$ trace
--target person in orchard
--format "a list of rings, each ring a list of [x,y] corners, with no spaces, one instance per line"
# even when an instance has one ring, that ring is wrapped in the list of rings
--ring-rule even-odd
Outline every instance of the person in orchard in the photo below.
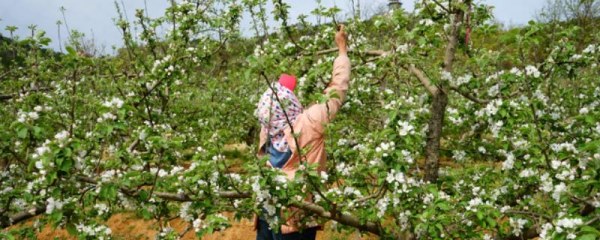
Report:
[[[332,120],[340,108],[345,98],[349,83],[351,66],[347,51],[347,37],[343,25],[339,25],[335,37],[335,42],[339,50],[339,55],[334,61],[331,81],[324,92],[331,97],[324,103],[314,104],[304,109],[293,92],[296,86],[296,78],[290,75],[282,74],[279,80],[267,89],[262,96],[258,104],[256,113],[261,125],[259,148],[259,157],[268,156],[269,160],[267,164],[271,167],[279,169],[287,175],[288,179],[293,179],[302,162],[317,165],[317,171],[325,171],[326,164],[325,137],[324,133],[326,125]],[[297,209],[288,208],[289,213],[285,223],[277,233],[270,228],[264,214],[275,214],[266,210],[255,222],[255,227],[257,231],[257,240],[266,240],[315,239],[317,230],[322,228],[319,226],[309,227],[301,230],[297,223],[296,213],[300,214]],[[302,156],[298,153],[299,148],[303,150]]]

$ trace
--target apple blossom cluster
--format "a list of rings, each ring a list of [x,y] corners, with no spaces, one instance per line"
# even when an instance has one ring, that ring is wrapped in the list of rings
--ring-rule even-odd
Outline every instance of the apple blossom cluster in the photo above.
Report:
[[[103,215],[110,212],[109,206],[104,203],[96,203],[93,208],[98,212],[98,215]]]
[[[494,99],[487,104],[486,107],[479,110],[474,113],[479,117],[492,117],[497,113],[499,109],[503,104],[503,100],[501,99]]]
[[[546,234],[549,229],[555,228],[555,232],[560,234],[566,232],[567,234],[566,238],[569,239],[574,239],[578,236],[575,234],[575,230],[580,226],[583,225],[583,221],[579,218],[562,218],[557,221],[554,226],[550,225],[546,226],[545,231],[546,229]]]
[[[383,158],[384,157],[388,156],[388,152],[395,149],[395,144],[392,140],[392,142],[382,142],[379,146],[375,148],[375,152],[380,153],[382,153]]]
[[[409,122],[400,120],[397,122],[398,126],[398,134],[401,136],[405,136],[414,134],[414,126],[412,126]]]
[[[114,97],[112,99],[107,101],[103,102],[103,106],[110,108],[121,108],[123,106],[124,102],[124,101],[118,98]]]
[[[46,208],[46,214],[50,214],[54,212],[56,210],[61,210],[64,204],[65,203],[61,201],[52,197],[51,197],[46,200],[47,203]]]
[[[107,239],[111,239],[110,235],[112,234],[112,230],[106,226],[97,224],[86,225],[82,223],[80,223],[75,225],[76,228],[78,232],[79,232],[85,236],[90,237],[101,240]]]
[[[24,112],[20,110],[18,111],[17,116],[17,121],[23,123],[30,121],[33,121],[39,119],[41,113],[45,111],[47,112],[52,111],[53,108],[49,106],[42,106],[38,105],[34,107],[34,111],[28,112]]]
[[[537,67],[531,65],[527,65],[529,66],[526,66],[525,71],[526,75],[534,78],[538,78],[542,75],[541,74]]]
[[[255,200],[257,206],[264,210],[264,217],[267,222],[271,225],[276,224],[277,221],[279,221],[279,216],[277,216],[277,207],[272,203],[277,202],[277,198],[271,195],[268,189],[262,189],[258,177],[253,177],[252,190],[256,195],[256,202]]]
[[[509,220],[512,230],[513,234],[518,236],[521,235],[522,231],[526,224],[528,224],[529,221],[527,219],[515,218],[510,218]]]

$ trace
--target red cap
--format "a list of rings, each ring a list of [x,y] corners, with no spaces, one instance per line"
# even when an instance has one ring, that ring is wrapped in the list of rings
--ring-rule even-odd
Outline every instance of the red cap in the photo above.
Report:
[[[294,91],[297,81],[295,76],[286,74],[281,74],[280,78],[279,79],[279,83],[283,86],[291,90],[292,91]]]

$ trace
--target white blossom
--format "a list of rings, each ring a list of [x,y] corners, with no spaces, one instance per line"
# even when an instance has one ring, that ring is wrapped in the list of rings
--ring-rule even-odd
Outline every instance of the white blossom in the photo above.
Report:
[[[554,186],[552,182],[552,179],[550,178],[548,173],[545,173],[540,177],[541,183],[540,189],[544,192],[548,193],[552,191],[554,188]]]
[[[120,108],[123,106],[124,102],[124,101],[118,98],[114,97],[112,99],[103,103],[103,106],[111,108],[113,107]]]
[[[510,73],[515,75],[518,76],[522,76],[522,71],[519,69],[515,67],[511,69],[510,72]]]
[[[468,211],[471,211],[476,212],[477,210],[477,206],[482,205],[483,203],[482,199],[478,197],[471,199],[466,207],[467,212]]]
[[[96,209],[97,210],[99,215],[103,215],[108,212],[109,212],[109,209],[107,205],[103,203],[98,203],[94,205],[94,209]]]
[[[203,226],[202,221],[200,218],[198,218],[194,220],[192,225],[193,225],[194,228],[196,232],[198,232],[205,227]]]
[[[430,19],[423,19],[419,21],[419,24],[422,25],[426,26],[430,26],[434,24],[434,21]]]
[[[592,44],[588,45],[582,52],[584,54],[594,54],[596,51],[596,46]]]
[[[401,136],[405,136],[409,134],[413,134],[414,132],[414,128],[410,123],[405,121],[399,120],[398,123],[397,123],[400,128],[399,131],[399,135]]]
[[[407,44],[401,44],[403,45],[399,45],[396,50],[398,52],[401,54],[405,54],[408,53],[409,49],[409,45]]]
[[[574,153],[578,153],[578,151],[576,147],[575,147],[573,143],[560,143],[558,144],[551,144],[550,147],[554,152],[569,151]]]
[[[378,210],[377,215],[380,219],[381,218],[384,216],[385,212],[387,209],[389,205],[390,201],[389,197],[386,196],[382,198],[377,202],[377,208]]]
[[[530,177],[535,175],[536,174],[535,170],[533,170],[528,168],[523,170],[519,173],[519,177],[524,178]]]
[[[490,97],[494,97],[499,94],[500,88],[499,84],[497,84],[493,86],[488,90],[488,94]]]
[[[552,239],[551,236],[552,235],[548,235],[550,230],[552,230],[553,226],[551,223],[545,223],[544,225],[543,223],[540,233],[540,238],[543,240]]]
[[[498,111],[500,107],[503,103],[501,99],[494,99],[486,105],[486,107],[479,110],[474,113],[479,117],[487,116],[490,117],[495,115]]]
[[[468,74],[466,74],[462,76],[455,79],[457,80],[454,81],[454,85],[459,86],[469,83],[472,78],[472,75]]]
[[[571,229],[574,229],[579,226],[583,224],[583,222],[581,218],[564,218],[557,221],[556,226],[559,227]]]
[[[566,192],[567,188],[565,184],[565,183],[562,182],[554,186],[554,190],[552,194],[552,198],[556,201],[559,202],[562,193]]]
[[[479,152],[483,154],[486,154],[487,151],[486,151],[485,147],[481,146],[479,146],[478,149]]]
[[[453,81],[453,77],[451,73],[447,71],[443,70],[441,73],[441,79],[444,80],[451,82]]]
[[[525,68],[526,75],[531,77],[538,78],[539,78],[541,74],[538,69],[535,66],[529,65]]]
[[[457,162],[461,162],[465,160],[466,154],[466,152],[462,150],[455,150],[451,153],[453,153],[454,158]]]
[[[414,163],[414,159],[410,152],[406,150],[401,150],[401,153],[404,158],[405,161],[410,164]]]
[[[509,223],[512,229],[512,233],[517,236],[521,234],[524,227],[528,222],[529,221],[525,219],[515,218],[510,218]]]
[[[36,112],[29,112],[28,115],[29,118],[33,120],[37,120],[39,117],[38,113]]]
[[[52,197],[51,197],[47,199],[46,212],[46,214],[51,214],[55,210],[59,210],[63,208],[64,203],[58,200],[56,200]]]
[[[502,164],[502,169],[505,170],[509,170],[513,168],[514,166],[514,162],[515,158],[513,153],[511,152],[504,154],[506,155],[506,159]]]
[[[190,202],[186,202],[182,204],[181,205],[179,213],[179,217],[184,220],[189,222],[190,221],[194,218],[193,217],[189,212],[189,209],[192,203]]]
[[[101,177],[101,181],[103,182],[107,182],[111,181],[114,176],[116,175],[116,171],[112,169],[110,170],[109,170],[102,172]]]

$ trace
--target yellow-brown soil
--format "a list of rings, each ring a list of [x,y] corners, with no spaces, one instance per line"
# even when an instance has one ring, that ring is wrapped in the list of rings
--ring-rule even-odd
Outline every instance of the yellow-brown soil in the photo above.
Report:
[[[156,221],[152,220],[144,220],[137,217],[132,213],[117,213],[108,219],[106,224],[112,231],[112,236],[114,239],[153,240],[158,232],[159,227]],[[256,238],[256,233],[253,228],[253,221],[245,219],[232,222],[232,227],[225,230],[202,237],[205,240],[242,240],[247,239],[252,240]],[[358,233],[343,234],[333,231],[327,225],[324,231],[319,231],[317,237],[320,240],[338,239],[342,240],[378,239],[376,236],[368,235],[362,236]],[[41,231],[37,233],[37,238],[43,240],[59,239],[72,240],[78,239],[70,234],[64,229],[53,229],[49,226],[45,226]],[[176,218],[168,222],[171,227],[181,234],[189,225],[179,218]],[[180,239],[185,240],[198,239],[195,234],[193,228]],[[9,230],[32,225],[34,220],[29,220],[27,222],[13,226]],[[224,216],[231,216],[229,213]]]

